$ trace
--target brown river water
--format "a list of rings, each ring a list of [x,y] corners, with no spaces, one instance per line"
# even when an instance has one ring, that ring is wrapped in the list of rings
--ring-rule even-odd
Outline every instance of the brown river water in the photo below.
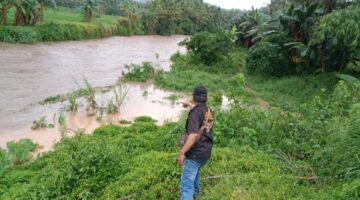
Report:
[[[43,146],[42,152],[49,150],[61,137],[56,118],[59,116],[59,110],[64,108],[69,103],[65,102],[42,106],[35,104],[47,97],[66,93],[79,88],[75,82],[81,82],[84,75],[94,87],[103,87],[115,84],[121,76],[122,72],[126,70],[124,64],[135,63],[139,64],[144,61],[152,61],[158,68],[169,70],[171,64],[170,56],[177,51],[185,52],[184,47],[179,47],[178,43],[187,37],[178,35],[169,37],[153,36],[116,37],[96,40],[51,43],[40,43],[33,45],[17,45],[0,43],[0,147],[6,146],[6,142],[23,138],[28,138]],[[85,105],[80,105],[79,110],[76,114],[65,112],[66,120],[66,127],[70,130],[82,129],[88,132],[92,132],[97,127],[110,121],[115,124],[121,119],[132,120],[136,117],[145,115],[154,118],[160,123],[177,119],[182,110],[179,101],[187,99],[184,94],[174,94],[181,97],[173,103],[167,99],[173,92],[161,90],[150,83],[141,84],[127,83],[128,94],[119,114],[104,117],[103,122],[96,121],[96,117],[87,117],[85,110]],[[48,123],[55,123],[55,128],[36,131],[30,129],[33,121],[45,115]],[[105,94],[96,96],[98,105],[106,104],[112,94]],[[72,134],[72,130],[67,133]]]

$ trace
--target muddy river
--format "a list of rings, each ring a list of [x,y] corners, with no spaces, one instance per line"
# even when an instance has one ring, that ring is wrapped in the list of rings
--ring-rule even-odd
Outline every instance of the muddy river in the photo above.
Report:
[[[69,103],[65,102],[42,106],[36,104],[47,97],[65,93],[80,88],[75,82],[81,82],[84,75],[94,87],[103,87],[115,84],[121,77],[122,72],[126,70],[124,65],[132,63],[139,64],[144,61],[151,61],[159,68],[168,70],[171,64],[170,56],[177,51],[184,52],[184,47],[178,47],[178,43],[185,39],[185,36],[173,36],[169,37],[153,36],[136,36],[132,37],[115,37],[98,40],[64,42],[54,43],[41,43],[33,45],[17,45],[0,43],[0,147],[4,147],[7,141],[16,140],[22,138],[29,138],[43,146],[45,151],[50,149],[53,143],[60,139],[60,132],[56,124],[59,113]],[[138,116],[147,115],[161,122],[175,120],[183,110],[178,102],[187,98],[179,94],[175,94],[171,92],[161,90],[150,83],[142,84],[131,83],[124,86],[128,89],[128,94],[118,116],[104,117],[103,121],[99,121],[96,116],[90,117],[86,116],[84,105],[81,105],[77,114],[65,112],[66,125],[69,130],[81,129],[90,132],[100,125],[111,122],[116,124],[120,119],[131,120]],[[30,129],[32,122],[42,116],[46,117],[47,123],[52,123],[56,127],[34,131]],[[106,104],[110,95],[97,95],[98,104]],[[170,101],[169,96],[179,96],[177,100]]]

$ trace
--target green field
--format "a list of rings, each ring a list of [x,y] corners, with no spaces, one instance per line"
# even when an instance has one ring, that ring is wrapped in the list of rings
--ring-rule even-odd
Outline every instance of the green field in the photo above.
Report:
[[[122,36],[129,36],[135,34],[139,34],[138,29],[134,26],[130,20],[124,17],[104,15],[96,16],[89,22],[85,22],[83,16],[79,10],[60,8],[55,10],[49,9],[46,10],[44,16],[44,21],[41,25],[31,26],[14,26],[14,8],[8,13],[9,25],[0,25],[0,41],[12,43],[23,43],[30,44],[39,41],[57,41],[74,40],[91,39],[108,37],[117,35]]]
[[[76,10],[67,8],[58,8],[56,9],[46,9],[44,13],[44,23],[51,23],[49,22],[64,24],[72,23],[76,24],[80,23],[89,24],[89,23],[84,21],[84,17],[80,10]],[[102,15],[97,15],[90,23],[90,24],[95,24],[100,23],[110,25],[114,25],[119,18],[122,18],[118,16]],[[15,9],[11,9],[8,14],[9,24],[14,24]]]

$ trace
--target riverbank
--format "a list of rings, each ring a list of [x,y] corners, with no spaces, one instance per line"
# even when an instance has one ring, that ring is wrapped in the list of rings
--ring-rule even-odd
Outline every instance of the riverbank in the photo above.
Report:
[[[9,25],[0,25],[0,42],[30,44],[41,41],[60,41],[77,40],[94,39],[115,36],[128,36],[142,34],[138,28],[133,25],[130,19],[124,17],[105,15],[97,16],[90,22],[85,22],[80,11],[66,8],[60,8],[56,10],[47,9],[44,13],[44,21],[42,24],[34,26],[13,26],[12,24],[14,20],[14,8],[8,13]]]

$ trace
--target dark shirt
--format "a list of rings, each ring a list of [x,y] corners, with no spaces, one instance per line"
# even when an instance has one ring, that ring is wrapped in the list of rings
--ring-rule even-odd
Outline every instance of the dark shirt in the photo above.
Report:
[[[196,160],[205,160],[210,158],[213,142],[213,140],[212,127],[208,133],[205,129],[199,141],[195,144],[193,146],[185,155],[187,159]],[[202,127],[206,111],[207,113],[208,111],[208,107],[204,104],[197,104],[189,113],[188,118],[186,124],[186,132],[187,134],[194,133],[198,133],[200,128]],[[213,113],[212,110],[211,113]]]

